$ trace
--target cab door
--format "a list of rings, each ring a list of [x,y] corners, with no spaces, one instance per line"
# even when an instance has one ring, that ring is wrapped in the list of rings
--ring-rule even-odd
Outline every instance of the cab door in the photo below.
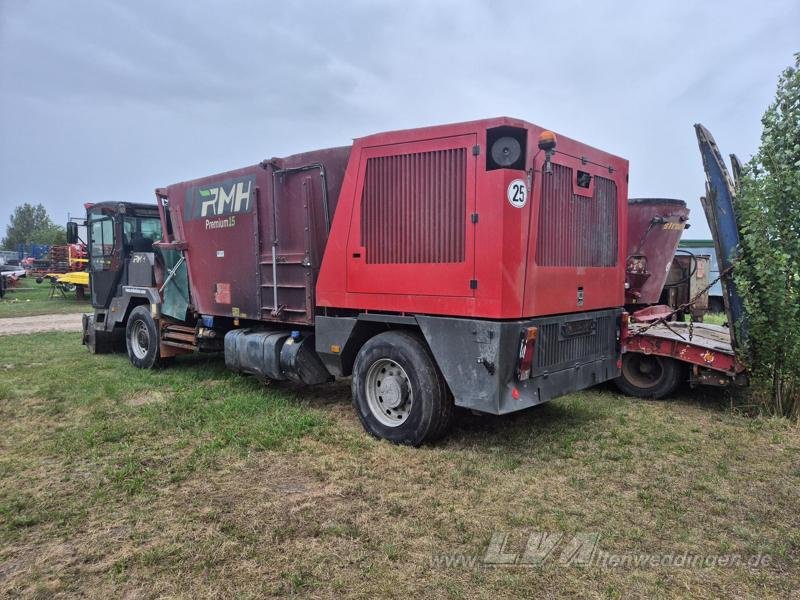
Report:
[[[89,248],[89,272],[91,296],[91,303],[94,308],[107,308],[115,294],[119,279],[122,263],[120,258],[119,239],[119,224],[115,214],[100,210],[90,211],[87,225]]]
[[[355,206],[352,215],[348,245],[347,291],[351,292],[412,295],[474,296],[474,235],[470,220],[475,208],[476,157],[471,150],[477,142],[474,134],[366,148],[361,154]]]

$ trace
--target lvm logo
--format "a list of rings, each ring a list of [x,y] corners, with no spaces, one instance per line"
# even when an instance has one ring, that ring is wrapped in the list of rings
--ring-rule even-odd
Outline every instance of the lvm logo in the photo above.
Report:
[[[201,186],[190,189],[187,193],[186,211],[188,218],[199,218],[206,219],[233,215],[241,213],[250,212],[253,198],[253,192],[255,185],[255,177],[243,177],[205,186]]]
[[[600,534],[596,532],[579,532],[571,535],[560,532],[531,532],[523,546],[520,539],[512,540],[508,532],[494,531],[485,553],[443,553],[431,555],[431,566],[435,568],[445,568],[529,567],[540,567],[546,562],[555,562],[565,566],[612,568],[717,568],[721,567],[754,569],[770,567],[773,556],[766,554],[745,555],[739,554],[718,554],[694,553],[666,548],[654,553],[631,551],[616,553],[606,552],[599,547]]]

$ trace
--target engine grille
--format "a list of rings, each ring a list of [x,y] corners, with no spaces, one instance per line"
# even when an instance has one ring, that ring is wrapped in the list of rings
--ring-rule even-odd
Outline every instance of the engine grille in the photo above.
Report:
[[[536,258],[537,264],[541,266],[608,267],[616,265],[618,247],[617,192],[615,181],[594,175],[595,184],[592,198],[573,194],[573,169],[554,163],[552,175],[544,175],[540,208]]]
[[[608,314],[587,319],[546,323],[539,326],[535,359],[535,367],[545,369],[596,360],[613,354],[616,341],[615,329],[616,325],[616,316]],[[568,329],[570,325],[586,326],[590,333],[570,335]]]
[[[368,264],[414,263],[457,263],[465,260],[466,194],[466,149],[459,148],[445,150],[372,158],[367,161],[362,201],[361,238],[366,254],[365,259]]]

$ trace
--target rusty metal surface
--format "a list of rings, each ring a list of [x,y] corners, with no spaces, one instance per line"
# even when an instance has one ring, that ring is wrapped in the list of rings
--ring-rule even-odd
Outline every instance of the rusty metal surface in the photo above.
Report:
[[[666,356],[688,363],[733,375],[745,371],[744,367],[736,358],[731,345],[730,331],[727,327],[701,323],[672,322],[668,324],[644,325],[631,324],[623,342],[623,351]]]
[[[334,211],[350,151],[349,146],[316,151],[283,158],[274,158],[259,164],[170,186],[157,192],[161,197],[166,197],[173,233],[169,242],[185,254],[189,275],[192,309],[200,314],[301,324],[313,324],[315,285],[328,235],[330,219]]]
[[[684,201],[671,199],[641,198],[628,200],[628,258],[626,268],[626,304],[658,304],[678,244],[690,211]]]
[[[694,345],[723,352],[732,353],[730,334],[729,328],[723,326],[703,323],[695,323],[691,326],[692,331],[691,340],[689,336],[690,326],[688,322],[671,322],[667,325],[658,323],[647,330],[647,335],[664,339],[686,341]],[[631,325],[631,336],[636,333],[637,325]]]

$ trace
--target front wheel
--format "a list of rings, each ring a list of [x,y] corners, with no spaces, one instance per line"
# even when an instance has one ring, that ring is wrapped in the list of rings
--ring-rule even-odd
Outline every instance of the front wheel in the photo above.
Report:
[[[452,418],[452,398],[430,352],[422,339],[417,335],[400,331],[390,331],[371,338],[359,351],[353,368],[352,389],[354,407],[365,430],[376,437],[396,443],[418,446],[426,441],[432,441],[444,434]]]
[[[149,369],[159,366],[160,362],[158,326],[151,315],[148,306],[137,306],[131,311],[126,328],[126,337],[127,353],[132,364],[138,368]]]
[[[614,380],[615,385],[624,393],[635,397],[656,399],[665,397],[673,392],[681,382],[684,370],[682,365],[674,359],[655,355],[648,355],[636,352],[628,352],[623,355],[621,375]]]

